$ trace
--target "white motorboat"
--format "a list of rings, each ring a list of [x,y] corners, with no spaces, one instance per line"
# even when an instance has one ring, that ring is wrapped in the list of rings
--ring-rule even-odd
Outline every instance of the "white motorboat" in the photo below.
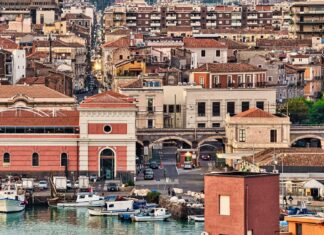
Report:
[[[132,219],[135,222],[140,222],[157,221],[162,221],[166,220],[171,217],[171,213],[170,213],[164,208],[152,208],[151,211],[146,213],[146,212],[138,214],[133,216]]]
[[[57,203],[57,207],[101,207],[105,205],[105,202],[104,197],[102,197],[92,193],[78,193],[77,196],[77,198],[75,202],[62,202]]]
[[[131,214],[135,214],[140,212],[140,210],[134,210],[133,204],[134,206],[134,201],[132,200],[127,200],[125,201],[107,201],[106,203],[106,207],[101,209],[88,209],[89,215],[94,216],[116,216],[120,214],[121,213]]]
[[[205,220],[204,217],[204,215],[189,215],[188,218],[189,221],[202,222],[206,221]]]
[[[13,212],[19,212],[24,210],[26,205],[25,191],[21,188],[14,184],[8,183],[10,184],[5,185],[3,189],[3,190],[0,191],[0,212],[8,213]]]

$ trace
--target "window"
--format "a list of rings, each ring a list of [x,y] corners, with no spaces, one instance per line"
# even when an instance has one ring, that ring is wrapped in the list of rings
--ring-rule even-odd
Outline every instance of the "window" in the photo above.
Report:
[[[235,102],[227,102],[227,114],[228,112],[231,116],[235,114]]]
[[[213,75],[212,78],[212,86],[213,88],[218,87],[220,83],[219,80],[219,76],[217,75]]]
[[[242,110],[242,112],[243,112],[249,109],[249,102],[247,101],[243,101],[241,106]]]
[[[220,102],[213,102],[212,105],[212,112],[213,116],[220,116]]]
[[[246,130],[244,129],[239,129],[239,142],[245,142],[246,140]]]
[[[256,103],[256,107],[259,109],[264,110],[264,102],[262,101],[257,101]]]
[[[123,60],[123,55],[119,55],[119,59],[122,60]]]
[[[62,153],[61,156],[61,166],[63,166],[67,167],[68,163],[68,157],[67,153]]]
[[[205,102],[198,102],[198,116],[205,116],[206,112],[205,114]]]
[[[277,130],[270,130],[270,142],[272,143],[276,143],[277,141]]]
[[[200,84],[203,88],[204,86],[204,77],[200,76],[202,77],[199,77],[199,86]]]
[[[215,128],[216,128],[220,127],[220,123],[212,123],[212,127]]]
[[[147,128],[153,128],[153,119],[148,119],[147,122]]]
[[[205,57],[206,52],[204,51],[206,50],[201,50],[201,57]]]
[[[227,196],[220,195],[219,198],[219,214],[222,215],[230,215],[230,198],[231,197]]]
[[[272,80],[272,76],[268,76],[268,81],[271,82]]]
[[[166,113],[167,113],[167,105],[163,105],[163,112]]]
[[[153,102],[153,98],[147,98],[147,111],[149,112],[153,112],[154,111]]]
[[[243,87],[244,82],[243,81],[243,76],[242,75],[238,75],[237,77],[238,79],[238,83],[240,87]]]
[[[169,113],[174,113],[174,105],[169,105]]]
[[[39,154],[35,152],[35,153],[32,154],[32,166],[39,166]]]
[[[105,133],[110,133],[112,131],[112,127],[109,125],[105,125],[103,129]]]
[[[220,50],[216,50],[216,57],[220,57]]]
[[[176,112],[179,113],[181,112],[181,106],[180,105],[176,105]]]
[[[197,128],[205,128],[206,124],[205,126],[205,123],[198,123],[197,126]]]
[[[3,163],[8,163],[6,164],[10,163],[10,154],[6,152],[6,153],[3,154]]]

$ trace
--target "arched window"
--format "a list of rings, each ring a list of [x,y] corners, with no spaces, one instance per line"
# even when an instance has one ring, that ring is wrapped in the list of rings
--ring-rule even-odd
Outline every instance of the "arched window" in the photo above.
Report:
[[[39,154],[35,152],[32,154],[32,166],[39,166]]]
[[[7,152],[3,154],[3,163],[10,163],[10,154]]]
[[[67,153],[62,153],[61,156],[61,166],[65,166],[65,168],[68,164],[68,157]]]

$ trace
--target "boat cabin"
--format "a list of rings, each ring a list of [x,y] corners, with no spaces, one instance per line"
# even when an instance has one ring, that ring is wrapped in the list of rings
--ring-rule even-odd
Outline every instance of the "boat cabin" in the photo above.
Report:
[[[135,209],[133,207],[134,201],[132,200],[128,200],[126,201],[107,201],[106,203],[107,207],[107,211],[124,211],[131,210]]]
[[[167,209],[163,208],[153,208],[151,212],[154,216],[162,216],[168,214],[168,213]]]
[[[79,193],[78,192],[76,201],[77,203],[82,202],[87,202],[91,201],[104,200],[104,197],[101,197],[95,194],[91,193]]]

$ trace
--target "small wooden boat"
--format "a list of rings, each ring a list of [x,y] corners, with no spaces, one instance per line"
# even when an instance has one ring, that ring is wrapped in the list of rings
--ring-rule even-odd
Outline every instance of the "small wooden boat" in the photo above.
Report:
[[[142,213],[135,215],[132,217],[132,221],[137,222],[141,222],[158,221],[162,221],[166,220],[171,217],[171,213],[170,213],[164,208],[152,208],[150,212],[146,213]]]
[[[124,201],[107,201],[106,203],[106,207],[101,209],[88,209],[89,215],[94,216],[117,216],[121,213],[131,214],[135,214],[140,212],[140,210],[135,210],[133,206],[134,202],[133,200],[128,200]]]
[[[189,215],[188,218],[189,221],[202,222],[206,221],[205,220],[204,217],[204,215]]]
[[[105,205],[105,202],[104,197],[99,196],[95,194],[86,192],[87,193],[79,193],[77,194],[77,198],[75,202],[61,202],[57,203],[57,207],[101,207]]]

